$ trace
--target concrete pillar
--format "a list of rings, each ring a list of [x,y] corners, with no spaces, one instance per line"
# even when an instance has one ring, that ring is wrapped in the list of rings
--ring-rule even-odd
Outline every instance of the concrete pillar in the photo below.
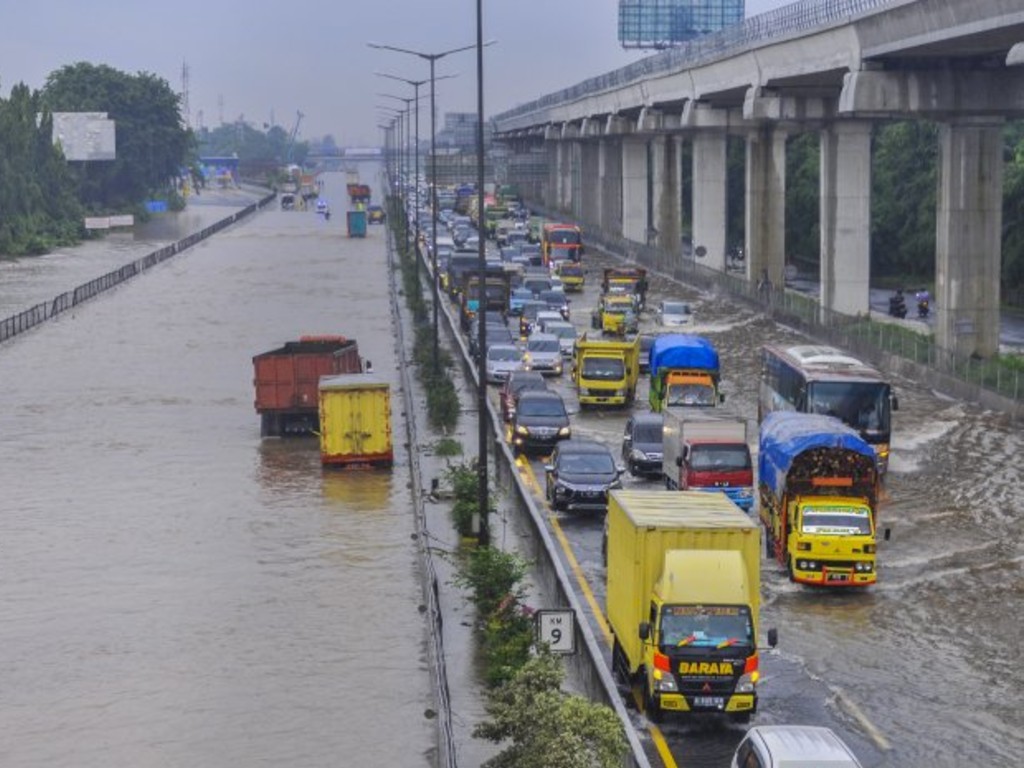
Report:
[[[821,131],[820,168],[821,289],[820,300],[822,308],[852,315],[869,312],[870,247],[871,125],[869,121],[841,121],[830,125]]]
[[[546,145],[548,160],[547,164],[548,178],[546,193],[544,199],[545,207],[552,209],[557,209],[559,197],[559,176],[558,172],[559,164],[559,151],[558,149],[560,142],[551,140],[547,140]]]
[[[602,192],[602,230],[610,235],[617,236],[623,236],[623,153],[621,140],[615,139],[603,140],[604,174]]]
[[[727,187],[727,135],[724,130],[719,132],[701,132],[693,135],[693,246],[695,251],[702,246],[706,250],[705,256],[696,258],[697,263],[721,271],[725,270]]]
[[[579,143],[580,153],[580,184],[579,193],[577,197],[579,210],[575,218],[580,221],[588,228],[600,228],[600,216],[601,164],[598,144],[592,141]]]
[[[607,221],[606,210],[606,186],[608,143],[607,139],[601,139],[595,144],[597,169],[597,178],[594,192],[595,196],[594,217],[594,226],[599,230],[605,230]]]
[[[675,136],[654,136],[651,141],[653,182],[652,187],[653,198],[652,207],[656,234],[654,242],[662,253],[660,265],[663,269],[670,271],[678,265],[681,256],[680,235],[681,216],[680,209],[680,192],[681,176],[679,162],[679,141]]]
[[[772,284],[779,287],[784,286],[785,250],[786,132],[766,126],[749,135],[746,140],[745,245],[747,278],[757,282],[766,271]]]
[[[622,209],[622,234],[627,239],[644,245],[647,241],[648,205],[648,149],[646,140],[624,139],[622,146],[622,174],[623,186]]]
[[[580,220],[583,214],[582,207],[582,156],[583,144],[579,141],[570,141],[569,146],[569,170],[570,179],[569,190],[569,207],[575,220]]]
[[[940,156],[937,197],[936,278],[936,343],[940,348],[962,355],[995,356],[998,352],[1001,255],[1003,148],[1001,120],[964,118],[940,125],[939,138]]]

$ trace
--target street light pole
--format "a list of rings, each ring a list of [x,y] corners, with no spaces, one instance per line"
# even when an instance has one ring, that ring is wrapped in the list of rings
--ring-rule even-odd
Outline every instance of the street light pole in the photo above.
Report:
[[[487,426],[485,416],[487,412],[486,367],[486,325],[484,321],[485,303],[484,299],[486,279],[485,241],[486,226],[484,202],[484,136],[483,123],[484,117],[482,0],[476,0],[477,106],[478,115],[477,138],[478,151],[477,164],[477,199],[479,291],[478,355],[478,419],[480,456],[478,462],[478,508],[480,523],[477,542],[482,546],[490,545],[487,450]]]
[[[413,210],[415,214],[415,226],[413,244],[413,252],[417,281],[419,281],[419,259],[418,255],[419,241],[419,186],[418,182],[419,170],[419,100],[418,87],[422,83],[415,83],[414,96],[408,98],[385,93],[378,93],[379,96],[396,99],[405,103],[408,111],[410,103],[415,102],[415,141],[414,145],[415,159],[413,197]],[[393,77],[389,75],[381,75],[387,77]]]
[[[478,68],[478,120],[480,124],[478,139],[480,155],[478,162],[478,182],[479,186],[478,217],[483,215],[483,154],[482,124],[483,118],[482,51],[483,47],[493,44],[493,40],[483,43],[482,38],[481,0],[477,0],[477,39],[475,44],[460,47],[437,53],[429,53],[376,43],[368,43],[369,47],[405,53],[427,60],[431,66],[431,113],[432,185],[436,200],[436,164],[434,96],[434,63],[445,56],[470,49],[477,48]],[[479,544],[486,545],[490,542],[488,513],[486,403],[486,361],[483,353],[485,324],[481,315],[479,340],[478,387],[479,456],[478,460],[480,525],[478,538]],[[435,368],[438,360],[438,281],[436,259],[436,215],[432,227],[432,253],[434,274],[433,287],[434,310],[433,314],[434,354]],[[481,311],[484,303],[482,299],[485,270],[485,242],[484,231],[479,232],[480,303]]]

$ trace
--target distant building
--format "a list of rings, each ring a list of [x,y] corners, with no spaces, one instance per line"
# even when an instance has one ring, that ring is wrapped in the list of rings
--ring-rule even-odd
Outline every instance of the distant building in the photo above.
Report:
[[[478,121],[476,112],[449,112],[444,114],[444,127],[436,133],[435,142],[439,148],[457,149],[465,151],[475,151],[477,143],[477,131]],[[484,127],[485,133],[484,142],[486,147],[490,144],[492,132],[492,126],[486,122]]]
[[[624,48],[668,48],[742,22],[745,15],[745,0],[619,0],[619,40]]]

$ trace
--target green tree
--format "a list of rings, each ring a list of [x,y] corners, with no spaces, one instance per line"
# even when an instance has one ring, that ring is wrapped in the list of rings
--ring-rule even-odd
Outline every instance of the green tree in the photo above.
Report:
[[[128,74],[107,66],[81,62],[65,66],[49,75],[42,92],[43,103],[53,112],[106,112],[109,118],[115,121],[117,158],[113,161],[76,163],[74,169],[79,181],[79,197],[86,206],[95,210],[117,210],[138,205],[153,195],[170,189],[194,151],[194,136],[183,124],[177,96],[165,80],[149,73]]]
[[[792,263],[803,271],[816,271],[820,263],[820,142],[817,132],[807,132],[791,138],[787,141],[786,172],[786,230],[785,235],[787,263]]]
[[[509,742],[504,751],[487,761],[484,768],[613,768],[621,765],[627,746],[621,723],[611,709],[560,690],[564,675],[560,660],[549,653],[543,652],[528,661],[512,679],[493,692],[487,704],[488,721],[480,724],[474,729],[474,736],[496,743]]]
[[[1004,199],[1002,245],[1002,291],[1004,300],[1015,305],[1024,305],[1024,122],[1019,121],[1008,125],[1006,132],[1007,158],[1004,179]]]
[[[9,100],[0,99],[0,166],[0,253],[11,255],[42,253],[54,246],[73,243],[80,237],[82,211],[74,195],[74,182],[60,151],[52,142],[52,117],[41,105],[38,94],[33,93],[22,83],[12,88]]]
[[[928,278],[934,273],[935,238],[936,173],[938,149],[936,124],[924,121],[909,121],[876,126],[873,140],[872,163],[872,219],[871,242],[872,274]]]

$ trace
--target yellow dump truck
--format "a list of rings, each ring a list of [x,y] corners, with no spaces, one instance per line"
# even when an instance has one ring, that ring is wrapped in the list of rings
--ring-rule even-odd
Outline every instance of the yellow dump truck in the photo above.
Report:
[[[572,375],[581,407],[606,405],[627,406],[633,402],[639,375],[639,357],[640,341],[638,335],[630,340],[590,339],[585,332],[574,344]]]
[[[605,544],[607,578],[606,611],[613,634],[612,668],[621,682],[642,687],[645,712],[652,721],[660,721],[665,711],[684,713],[726,713],[739,722],[746,722],[757,707],[756,685],[759,679],[760,530],[757,524],[722,493],[613,490],[609,496]],[[775,646],[776,632],[768,631],[768,643]]]
[[[604,334],[623,336],[630,333],[638,333],[638,311],[636,301],[632,295],[622,294],[605,294],[600,297],[598,306],[593,310],[591,318],[592,329],[599,330]]]
[[[321,377],[319,384],[320,445],[322,464],[346,466],[392,466],[393,452],[390,410],[390,385],[384,380],[369,372]]]

